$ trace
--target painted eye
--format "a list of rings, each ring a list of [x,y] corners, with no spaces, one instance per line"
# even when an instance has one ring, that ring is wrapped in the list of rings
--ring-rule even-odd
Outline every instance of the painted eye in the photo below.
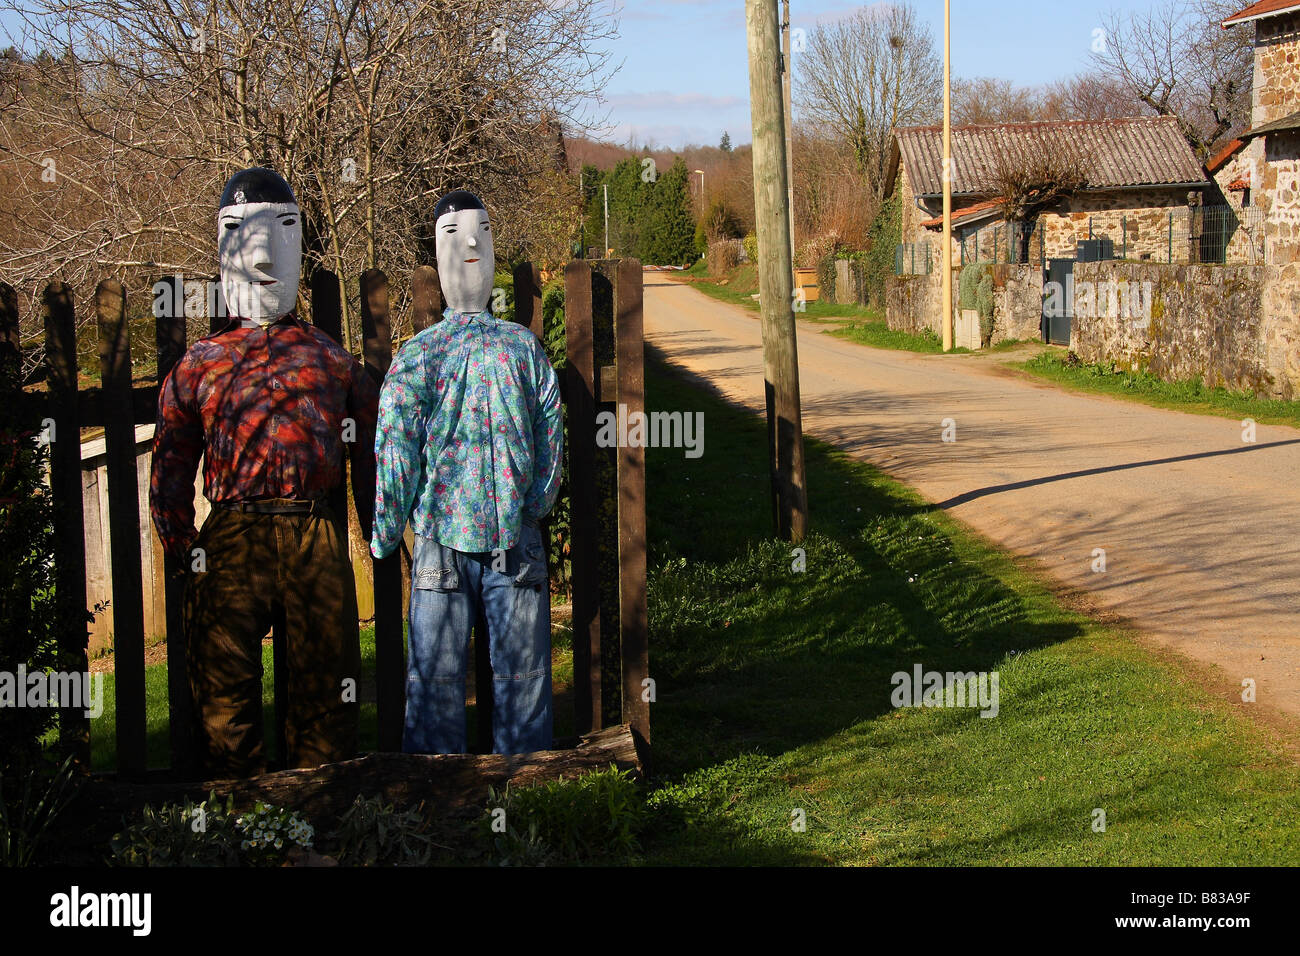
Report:
[[[234,229],[238,228],[239,223],[235,222],[226,222],[224,225],[226,229]]]
[[[288,219],[282,220],[282,224],[286,226],[291,226],[295,224],[296,220],[292,218]]]

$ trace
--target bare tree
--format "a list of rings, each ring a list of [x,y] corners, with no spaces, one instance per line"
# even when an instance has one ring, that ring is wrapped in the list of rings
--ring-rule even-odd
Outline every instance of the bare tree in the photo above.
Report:
[[[1146,109],[1124,82],[1094,69],[1047,85],[1042,93],[1041,118],[1048,121],[1095,121],[1125,118],[1141,114]]]
[[[11,222],[0,224],[0,276],[16,285],[35,286],[57,273],[85,291],[107,273],[138,280],[162,273],[214,274],[214,200],[230,172],[256,162],[274,167],[293,184],[304,213],[305,269],[330,268],[339,275],[345,304],[356,302],[357,288],[343,279],[371,265],[402,271],[433,257],[433,203],[456,185],[476,189],[493,205],[501,249],[524,248],[536,217],[530,184],[554,168],[552,132],[560,125],[583,131],[601,120],[590,113],[610,72],[603,45],[616,28],[601,0],[171,0],[27,0],[4,8],[22,28],[14,43],[28,54],[23,77],[0,102],[0,172],[13,185]],[[347,342],[356,343],[352,322],[345,323]]]
[[[940,116],[942,105],[942,66],[930,31],[909,4],[882,4],[860,9],[843,20],[814,29],[807,39],[807,50],[798,58],[799,78],[795,94],[802,121],[821,126],[845,140],[878,203],[883,201],[891,133],[896,127],[932,123]]]
[[[1224,31],[1220,23],[1242,6],[1237,0],[1164,0],[1146,11],[1124,14],[1113,12],[1103,21],[1105,27],[1094,56],[1098,67],[1121,82],[1141,104],[1156,114],[1175,116],[1190,146],[1203,159],[1227,136],[1243,129],[1249,124],[1253,68],[1253,39],[1248,31]]]
[[[1004,220],[1010,227],[1017,230],[1019,242],[1018,261],[1029,262],[1029,244],[1035,222],[1040,213],[1086,185],[1091,158],[1065,138],[1051,135],[1049,130],[1031,127],[1021,131],[1014,137],[1002,140],[981,177],[980,192],[996,200]]]
[[[952,120],[955,125],[984,125],[1002,123],[1021,123],[1032,122],[1041,118],[1041,92],[1035,88],[1018,86],[1008,80],[990,77],[977,77],[970,79],[954,78],[952,85]]]

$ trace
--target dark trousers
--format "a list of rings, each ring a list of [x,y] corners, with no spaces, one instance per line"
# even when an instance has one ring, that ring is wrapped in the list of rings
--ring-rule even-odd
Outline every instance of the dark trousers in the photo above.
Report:
[[[192,548],[201,550],[205,570],[190,570],[186,589],[185,622],[201,764],[209,776],[246,776],[265,771],[262,694],[262,642],[278,614],[283,612],[287,677],[286,736],[288,768],[312,767],[356,756],[359,717],[360,654],[354,576],[339,527],[330,512],[307,514],[257,514],[213,509]],[[188,561],[193,565],[196,555],[192,549]]]

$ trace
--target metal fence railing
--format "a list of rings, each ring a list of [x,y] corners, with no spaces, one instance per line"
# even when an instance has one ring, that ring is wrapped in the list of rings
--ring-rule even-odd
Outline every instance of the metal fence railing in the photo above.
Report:
[[[895,275],[901,276],[908,275],[927,275],[931,274],[933,266],[930,244],[926,242],[898,243],[895,253]]]

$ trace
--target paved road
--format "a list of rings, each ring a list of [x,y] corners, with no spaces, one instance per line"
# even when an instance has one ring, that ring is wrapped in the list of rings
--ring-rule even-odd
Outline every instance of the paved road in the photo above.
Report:
[[[998,356],[932,356],[865,348],[822,334],[820,326],[800,322],[798,343],[805,430],[872,462],[998,543],[1038,560],[1051,576],[1086,593],[1096,606],[1122,616],[1157,642],[1220,668],[1215,675],[1225,689],[1254,677],[1260,705],[1300,714],[1300,430],[1259,425],[1255,444],[1245,444],[1238,420],[1187,414],[1070,392],[1026,380],[1003,365]],[[735,401],[761,412],[763,395],[760,327],[756,315],[661,276],[646,273],[645,338],[674,362],[703,375]],[[941,421],[955,419],[957,441],[941,442]],[[1092,571],[1095,548],[1106,550],[1106,572]]]

